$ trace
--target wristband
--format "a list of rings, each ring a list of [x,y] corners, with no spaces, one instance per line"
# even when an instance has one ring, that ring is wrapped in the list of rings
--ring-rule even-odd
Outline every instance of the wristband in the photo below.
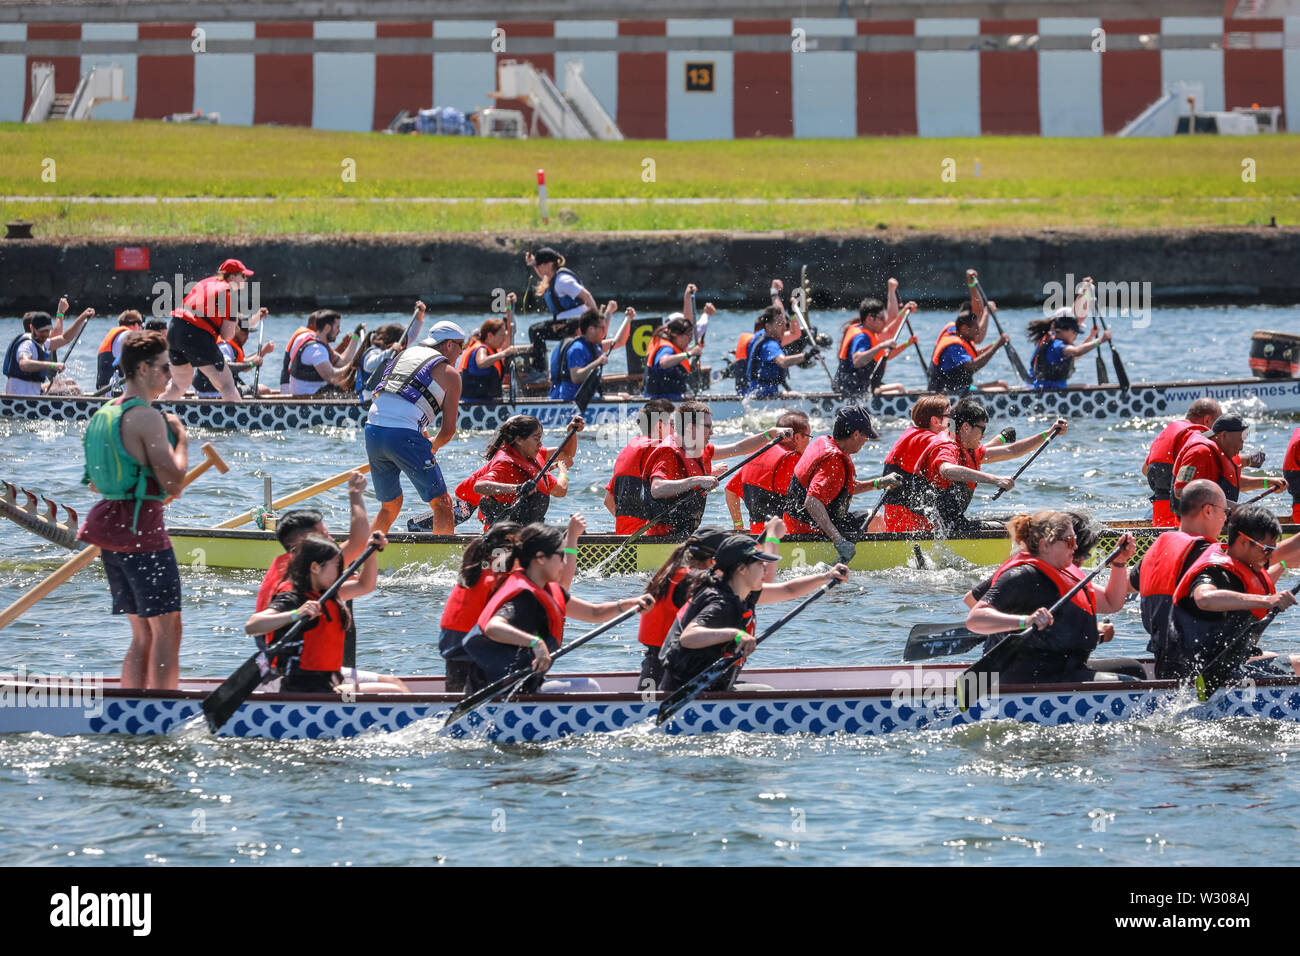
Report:
[[[871,487],[874,489],[878,489],[879,485],[879,478],[874,478],[871,483]]]
[[[1050,435],[1053,429],[1047,429],[1039,436],[1046,440]]]
[[[780,544],[780,539],[772,536],[768,536],[764,538],[764,543],[773,543]]]
[[[290,612],[291,621],[296,622],[299,620],[299,609],[295,609]]]
[[[1279,561],[1280,566],[1285,570],[1289,569],[1285,561]]]
[[[531,649],[537,646],[539,639],[535,636],[529,638],[529,648]]]
[[[566,547],[562,549],[562,553],[574,555],[576,557],[578,554],[578,549],[571,547]]]
[[[973,288],[978,284],[978,278],[973,280],[968,280],[968,287]]]
[[[63,312],[56,312],[56,318],[60,319],[64,319],[67,315]]]
[[[746,632],[742,631],[738,631],[735,636],[734,642],[738,645],[748,636]]]
[[[1019,619],[1019,626],[1023,631],[1027,626],[1028,620],[1026,616],[1021,616]]]

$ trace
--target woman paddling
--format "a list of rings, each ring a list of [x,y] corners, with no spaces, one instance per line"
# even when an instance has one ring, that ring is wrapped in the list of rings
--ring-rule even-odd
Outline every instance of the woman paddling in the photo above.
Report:
[[[346,682],[342,670],[346,633],[350,617],[346,602],[373,592],[377,581],[377,562],[373,554],[364,562],[357,578],[347,581],[329,601],[322,603],[318,599],[340,576],[344,568],[342,550],[332,539],[313,534],[300,541],[287,570],[291,588],[277,593],[267,609],[250,616],[245,627],[246,633],[253,636],[272,634],[269,644],[282,637],[302,618],[313,623],[301,632],[302,643],[298,648],[287,651],[277,665],[285,672],[279,689],[283,692],[308,692],[409,693],[404,683],[397,687],[392,683],[362,683],[358,688]],[[382,549],[387,542],[383,532],[374,532],[371,539]]]
[[[515,566],[514,550],[522,527],[516,522],[502,521],[466,546],[457,582],[446,600],[440,624],[439,650],[446,662],[445,673],[446,692],[463,693],[475,667],[472,659],[462,646],[465,637],[474,627],[488,600]],[[481,676],[474,681],[480,686],[486,685]]]
[[[544,521],[552,497],[565,497],[568,489],[568,468],[572,466],[578,433],[582,431],[585,423],[581,417],[575,416],[569,426],[573,431],[559,450],[559,477],[543,475],[537,480],[535,490],[516,508],[519,491],[523,484],[539,477],[551,452],[542,445],[543,430],[539,420],[530,415],[514,415],[501,424],[485,452],[488,463],[457,488],[457,496],[477,505],[487,527],[508,517],[523,524]],[[464,484],[470,484],[471,495],[465,495]]]
[[[643,387],[646,398],[661,398],[676,401],[681,400],[689,389],[692,369],[691,362],[702,354],[703,345],[691,345],[694,332],[694,324],[683,315],[670,316],[666,323],[653,331],[646,355],[646,363],[643,375]]]
[[[529,353],[530,346],[509,346],[509,328],[505,320],[498,318],[488,318],[476,332],[472,333],[457,364],[462,380],[461,403],[500,403],[502,399],[502,387],[509,373],[508,369],[514,356]],[[515,294],[510,292],[508,298],[513,304]]]
[[[550,667],[552,653],[561,647],[566,617],[597,624],[635,607],[648,611],[653,600],[647,595],[596,603],[570,596],[563,584],[566,562],[564,536],[560,529],[537,523],[522,528],[513,552],[518,565],[488,601],[474,629],[464,638],[463,647],[479,668],[466,690],[472,692],[530,664],[536,674],[525,691],[558,692],[599,690],[598,685],[589,677],[541,682],[540,678]],[[476,683],[481,672],[482,685]]]
[[[746,656],[756,647],[754,606],[801,598],[832,579],[847,580],[848,568],[842,564],[835,565],[832,571],[800,577],[780,584],[766,583],[766,566],[779,560],[777,555],[761,549],[754,539],[744,535],[731,535],[718,547],[712,569],[692,572],[689,579],[689,601],[670,629],[664,643],[664,671],[661,689],[666,692],[676,690],[726,654]],[[730,686],[739,672],[739,668],[734,668],[725,682]],[[708,690],[727,690],[728,686],[712,686]]]
[[[1074,370],[1074,360],[1111,339],[1109,330],[1098,338],[1095,324],[1082,344],[1074,344],[1082,330],[1078,319],[1071,307],[1062,307],[1051,317],[1031,321],[1027,327],[1027,336],[1035,346],[1030,366],[1034,389],[1065,388]]]
[[[1139,663],[1130,659],[1089,660],[1089,656],[1102,640],[1096,614],[1116,612],[1123,607],[1128,585],[1125,566],[1136,552],[1136,538],[1127,534],[1120,539],[1121,549],[1112,563],[1105,591],[1098,592],[1089,584],[1054,614],[1049,609],[1085,576],[1073,565],[1078,540],[1069,514],[1043,510],[1032,515],[1016,515],[1008,524],[1008,532],[1022,548],[998,569],[989,590],[969,613],[965,626],[974,633],[992,635],[985,645],[986,653],[1009,633],[1031,626],[1036,629],[1013,662],[1002,670],[1000,680],[1008,684],[1075,682],[1145,677],[1145,672]]]

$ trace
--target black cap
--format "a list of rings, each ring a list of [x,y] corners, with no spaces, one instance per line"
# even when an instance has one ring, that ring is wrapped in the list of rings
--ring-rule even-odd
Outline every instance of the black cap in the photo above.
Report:
[[[1081,332],[1082,328],[1077,317],[1069,307],[1065,307],[1057,312],[1054,317],[1053,327],[1057,329],[1071,330],[1077,332]]]
[[[846,426],[855,431],[865,434],[869,440],[877,440],[879,436],[872,424],[870,416],[866,409],[859,405],[848,405],[839,409],[836,414],[835,423],[837,429],[842,425]]]
[[[1217,418],[1210,430],[1210,435],[1228,432],[1242,432],[1246,431],[1248,427],[1239,415],[1224,415]]]
[[[715,553],[715,565],[719,570],[727,571],[751,560],[774,562],[779,560],[778,556],[763,551],[754,539],[746,535],[730,535],[724,540]]]
[[[687,539],[686,544],[689,550],[705,557],[711,557],[715,555],[718,549],[733,533],[710,527],[701,527]]]
[[[534,262],[540,263],[552,263],[561,261],[563,257],[555,250],[549,247],[542,247],[533,253]]]

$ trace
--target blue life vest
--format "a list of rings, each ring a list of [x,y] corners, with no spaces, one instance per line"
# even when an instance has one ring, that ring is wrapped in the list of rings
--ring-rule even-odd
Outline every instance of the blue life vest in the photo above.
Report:
[[[787,380],[787,371],[771,359],[762,359],[758,356],[765,341],[777,341],[769,338],[764,330],[756,334],[749,344],[745,364],[745,377],[747,381],[746,394],[764,397],[776,395],[779,389]]]
[[[369,401],[374,395],[366,389],[366,385],[371,376],[376,372],[376,365],[371,365],[367,370],[367,365],[373,357],[383,354],[387,349],[372,345],[363,355],[358,367],[354,383],[354,389],[361,401]]]
[[[1054,343],[1061,342],[1053,333],[1049,333],[1040,341],[1031,359],[1030,370],[1036,389],[1065,387],[1074,369],[1075,361],[1061,351],[1059,361],[1049,363],[1047,359],[1048,351]]]
[[[28,372],[23,370],[18,363],[17,352],[20,345],[25,341],[31,341],[35,347],[39,361],[47,362],[51,361],[50,351],[35,341],[33,335],[29,332],[24,332],[11,343],[4,359],[3,371],[6,376],[28,382],[44,382],[47,378],[52,379],[55,373],[51,371],[38,371]]]
[[[666,367],[659,364],[660,353],[666,348],[669,355],[679,354],[672,344],[661,339],[652,339],[643,376],[643,390],[647,398],[662,397],[672,399],[680,399],[686,392],[690,379],[689,362]]]
[[[562,275],[568,275],[580,282],[575,274],[567,268],[562,267],[557,269],[551,279],[543,296],[545,303],[552,313],[554,318],[558,320],[561,314],[582,305],[581,299],[556,293],[554,286],[557,279]]]
[[[576,343],[581,345],[585,352],[585,356],[578,367],[585,367],[599,356],[598,346],[592,346],[584,337],[579,336],[564,340],[552,354],[550,367],[551,385],[549,395],[550,399],[570,400],[576,396],[581,386],[572,382],[570,375],[571,365],[568,356],[570,348]],[[599,377],[604,369],[596,369],[591,374]],[[599,381],[595,387],[599,392]]]

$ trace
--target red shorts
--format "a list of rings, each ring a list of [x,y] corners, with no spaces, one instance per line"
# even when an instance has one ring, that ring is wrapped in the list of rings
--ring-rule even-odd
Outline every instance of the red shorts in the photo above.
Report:
[[[923,532],[932,530],[930,523],[923,517],[902,506],[885,504],[881,512],[885,525],[885,530],[889,532]]]

